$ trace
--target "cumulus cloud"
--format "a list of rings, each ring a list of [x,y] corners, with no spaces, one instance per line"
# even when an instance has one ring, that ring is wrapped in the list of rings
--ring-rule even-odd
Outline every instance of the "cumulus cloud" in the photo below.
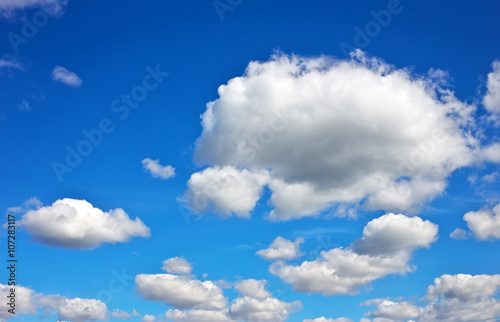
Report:
[[[50,309],[56,312],[58,315],[59,320],[66,320],[78,322],[91,321],[98,321],[107,320],[107,315],[108,313],[106,304],[96,299],[85,299],[77,298],[69,299],[56,295],[48,295],[40,298],[39,302],[41,307]]]
[[[416,321],[456,321],[460,322],[471,321],[488,321],[493,320],[500,315],[500,301],[497,297],[500,289],[500,275],[473,275],[464,274],[450,275],[446,274],[434,280],[434,284],[428,287],[426,296],[422,299],[423,305],[418,305],[408,302],[397,302],[386,299],[377,299],[366,302],[365,305],[375,305],[376,309],[367,313],[367,316],[385,320],[386,321],[399,321],[403,319],[413,319]]]
[[[234,283],[221,281],[217,284],[231,285],[243,295],[235,299],[228,305],[227,299],[223,294],[222,288],[211,281],[202,282],[185,275],[161,274],[152,275],[142,274],[136,276],[136,287],[139,294],[147,300],[160,301],[174,307],[165,313],[166,320],[176,322],[203,322],[207,321],[216,322],[241,321],[278,322],[287,320],[290,313],[294,312],[302,307],[301,301],[297,301],[289,303],[273,298],[271,293],[265,289],[266,280],[247,279]]]
[[[231,305],[227,310],[227,315],[234,320],[238,321],[242,320],[250,322],[277,322],[284,321],[288,319],[289,314],[299,310],[302,306],[301,302],[297,301],[290,303],[283,302],[275,298],[258,299],[249,297],[242,297],[234,300]]]
[[[408,319],[412,319],[418,317],[420,313],[420,308],[409,302],[394,302],[387,299],[373,299],[362,304],[367,305],[376,305],[376,309],[366,314],[370,317],[379,318],[385,318],[398,321],[399,320]]]
[[[475,238],[479,240],[495,240],[500,239],[500,203],[491,209],[483,209],[475,212],[471,211],[465,214],[463,218],[466,221],[469,228],[474,234]]]
[[[46,245],[66,248],[79,249],[93,249],[104,243],[109,243],[124,242],[135,236],[150,237],[150,229],[138,218],[131,220],[124,210],[119,208],[106,212],[94,207],[88,201],[65,198],[54,202],[51,206],[42,207],[36,210],[30,210],[23,216],[19,224],[25,227],[30,234],[32,234],[34,240]]]
[[[176,308],[181,309],[221,309],[225,308],[227,301],[223,294],[222,289],[211,281],[203,281],[192,279],[188,276],[182,276],[170,274],[141,274],[136,276],[135,281],[137,290],[140,295],[147,300],[163,302]]]
[[[173,257],[175,258],[171,258],[164,261],[163,262],[162,270],[164,270],[169,273],[174,274],[190,274],[192,270],[192,265],[185,259],[181,257]]]
[[[142,322],[152,322],[156,320],[156,317],[155,316],[146,314],[147,315],[144,315],[141,319]]]
[[[183,200],[189,204],[196,211],[200,212],[213,211],[229,218],[233,212],[237,217],[246,218],[250,217],[250,211],[254,208],[262,193],[263,185],[268,181],[268,173],[264,171],[257,173],[246,170],[239,170],[232,167],[212,168],[208,168],[200,172],[193,174],[187,183],[188,189]]]
[[[159,163],[159,159],[153,160],[149,158],[145,158],[147,159],[142,160],[143,169],[149,171],[154,178],[160,178],[165,180],[174,176],[175,176],[175,168],[169,165],[165,166],[163,166]]]
[[[303,255],[300,251],[300,244],[304,243],[304,238],[301,237],[296,239],[295,242],[290,241],[279,236],[272,242],[268,248],[256,252],[258,255],[267,260],[291,260]]]
[[[390,274],[404,274],[412,270],[409,264],[413,251],[418,248],[427,247],[436,240],[438,229],[437,225],[417,217],[407,217],[403,215],[387,214],[369,222],[363,231],[363,237],[355,241],[348,248],[336,248],[321,252],[319,257],[312,261],[305,261],[297,266],[287,264],[283,261],[274,262],[270,267],[270,273],[278,276],[285,282],[291,285],[294,291],[306,293],[320,293],[325,295],[342,294],[356,294],[362,286],[366,286],[370,282]]]
[[[188,183],[187,196],[199,196],[207,186],[216,186],[215,190],[231,192],[231,197],[221,197],[222,193],[203,194],[203,198],[216,206],[212,209],[197,207],[202,211],[211,210],[227,215],[231,213],[247,215],[256,205],[263,187],[267,185],[272,192],[270,201],[274,208],[269,215],[270,220],[286,220],[324,214],[347,215],[350,209],[359,205],[367,209],[381,209],[391,211],[414,211],[443,192],[447,184],[447,178],[452,172],[473,162],[476,142],[468,133],[473,123],[472,114],[476,108],[458,100],[450,90],[442,88],[440,82],[426,76],[415,77],[406,69],[397,69],[375,58],[369,58],[358,50],[350,60],[334,60],[328,57],[310,58],[277,54],[266,62],[250,62],[243,76],[231,79],[227,84],[219,87],[219,99],[209,103],[202,117],[203,132],[196,142],[195,159],[201,164],[209,164],[209,168],[193,174]],[[217,181],[228,172],[238,180]],[[186,202],[195,209],[195,198],[186,198]],[[248,189],[251,195],[238,193]]]
[[[109,316],[106,304],[98,300],[92,299],[73,298],[69,299],[63,296],[57,295],[45,295],[41,293],[37,293],[33,290],[20,286],[16,286],[16,314],[38,315],[38,309],[50,310],[58,315],[58,320],[68,320],[77,322],[90,321],[100,321],[107,320]],[[0,294],[2,298],[6,298],[9,294],[10,286],[0,284]],[[4,319],[8,319],[12,318],[12,314],[8,313],[4,303],[0,312],[0,318]]]
[[[72,72],[61,66],[57,66],[53,69],[52,74],[52,76],[53,80],[58,81],[64,84],[74,87],[80,87],[82,83],[82,81],[78,75],[76,73]]]
[[[492,64],[493,71],[488,74],[487,85],[487,91],[483,99],[483,104],[488,111],[492,113],[500,113],[500,61],[494,61]]]
[[[214,322],[228,322],[233,321],[225,315],[225,311],[221,310],[189,310],[181,311],[176,309],[174,310],[170,309],[165,313],[165,317],[167,321],[180,322],[207,322],[205,321]]]
[[[243,296],[250,297],[258,299],[264,299],[271,296],[271,293],[264,289],[267,282],[266,280],[262,280],[248,279],[249,280],[244,280],[235,284],[234,286]]]

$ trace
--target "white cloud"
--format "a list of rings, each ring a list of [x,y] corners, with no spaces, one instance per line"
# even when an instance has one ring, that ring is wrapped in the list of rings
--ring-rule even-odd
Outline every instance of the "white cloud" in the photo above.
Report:
[[[494,183],[500,177],[500,173],[497,171],[496,171],[489,174],[484,175],[481,180],[485,182],[492,183]]]
[[[330,318],[320,317],[321,318],[311,319],[306,319],[302,321],[305,322],[353,322],[353,320],[346,318],[338,318],[334,319]]]
[[[118,319],[127,320],[132,318],[132,315],[125,311],[121,310],[117,308],[111,312],[111,317],[114,318]]]
[[[106,304],[96,299],[85,299],[77,298],[69,299],[56,295],[48,295],[42,297],[39,301],[41,307],[50,309],[56,312],[60,320],[66,320],[78,322],[89,321],[98,321],[107,320],[107,313],[108,313]]]
[[[66,4],[67,4],[67,0],[0,0],[0,15],[5,16],[11,16],[15,11],[27,9],[32,8],[39,8],[51,15],[55,15],[61,12]]]
[[[169,165],[165,166],[163,166],[159,163],[159,159],[153,160],[149,158],[145,158],[147,159],[142,160],[143,169],[149,171],[154,178],[160,178],[165,180],[174,176],[175,176],[175,168]]]
[[[24,213],[29,211],[30,210],[34,210],[38,209],[43,206],[43,204],[37,197],[33,197],[23,202],[22,206],[10,207],[6,210],[10,213]]]
[[[466,274],[450,275],[446,274],[434,280],[434,284],[428,287],[426,296],[422,299],[424,306],[419,306],[406,302],[395,302],[385,299],[378,299],[366,302],[365,305],[376,305],[376,309],[366,314],[371,317],[375,317],[381,321],[399,321],[403,319],[415,319],[415,321],[442,321],[446,322],[487,321],[492,321],[500,315],[500,301],[497,297],[500,290],[500,275],[478,275],[474,276]]]
[[[420,308],[411,303],[407,302],[394,302],[387,299],[373,299],[362,304],[367,305],[376,305],[376,309],[368,313],[368,317],[381,318],[385,318],[398,321],[405,319],[412,319],[418,317],[420,313]]]
[[[76,87],[80,87],[82,83],[82,81],[78,75],[73,72],[71,72],[65,68],[61,66],[57,66],[53,69],[52,74],[52,78],[55,80],[70,86]]]
[[[37,297],[35,291],[28,288],[17,285],[15,288],[16,290],[15,297],[16,295],[16,314],[37,314],[37,302],[36,304]],[[0,284],[0,295],[3,300],[0,311],[0,319],[10,319],[13,315],[7,311],[8,309],[6,304],[8,299],[9,301],[11,300],[6,296],[10,296],[10,286],[6,285]]]
[[[181,257],[174,257],[163,261],[163,265],[161,269],[164,270],[169,273],[174,274],[190,274],[192,270],[192,265],[185,259]]]
[[[5,69],[15,69],[22,70],[24,69],[22,65],[23,64],[21,64],[14,60],[2,59],[0,59],[0,70]],[[1,9],[2,2],[1,0],[0,3],[0,7]]]
[[[181,311],[176,309],[174,310],[170,309],[165,313],[165,317],[167,321],[180,322],[228,322],[233,321],[225,315],[225,311],[221,310],[189,310]]]
[[[222,309],[226,306],[227,300],[224,296],[221,288],[210,281],[201,281],[182,275],[183,276],[168,274],[141,274],[136,276],[135,281],[137,290],[140,295],[147,300],[163,302],[176,308],[181,309]]]
[[[267,321],[272,322],[278,322],[287,320],[290,314],[300,309],[302,305],[300,301],[290,303],[282,302],[275,298],[257,299],[249,297],[241,297],[234,300],[227,310],[227,316],[238,321],[242,320],[250,322],[263,322]]]
[[[37,293],[31,289],[17,285],[16,288],[16,314],[38,315],[37,309],[43,309],[52,311],[58,315],[58,320],[68,320],[77,322],[90,321],[102,321],[108,319],[108,312],[106,304],[98,300],[92,299],[73,298],[71,299],[58,295],[45,295],[41,293]],[[0,296],[5,299],[9,294],[10,286],[0,284]],[[8,313],[4,304],[3,308],[0,312],[0,318],[11,319],[13,314]]]
[[[463,218],[466,221],[469,228],[474,234],[475,238],[479,240],[491,240],[500,239],[500,203],[491,209],[483,209],[475,212],[471,211],[465,214]]]
[[[321,252],[319,257],[312,261],[306,261],[297,266],[286,264],[282,261],[274,262],[270,267],[270,272],[292,286],[294,291],[306,293],[320,293],[325,295],[342,294],[354,294],[358,292],[360,287],[365,286],[372,281],[390,274],[404,274],[413,270],[409,265],[414,249],[425,247],[429,247],[432,242],[436,240],[438,228],[435,224],[417,217],[407,217],[403,215],[387,214],[369,222],[363,231],[363,237],[353,242],[349,248],[336,248]]]
[[[274,240],[268,248],[256,252],[258,255],[267,260],[291,260],[303,255],[300,251],[300,244],[304,243],[304,238],[301,237],[296,239],[295,242],[290,241],[279,236]]]
[[[152,322],[156,320],[156,317],[155,316],[146,314],[147,315],[144,315],[141,319],[142,322]]]
[[[248,279],[249,280],[244,280],[235,284],[234,286],[243,296],[250,297],[258,299],[263,299],[271,297],[271,293],[264,289],[267,282],[266,280],[262,280]]]
[[[289,314],[301,308],[302,304],[298,301],[287,303],[272,297],[271,293],[265,289],[266,280],[260,280],[250,279],[232,283],[221,281],[216,284],[211,281],[200,281],[185,275],[161,274],[152,275],[143,274],[135,276],[136,288],[139,294],[147,300],[160,301],[174,307],[165,313],[166,320],[176,322],[218,322],[241,321],[279,322],[288,319]],[[222,288],[228,288],[232,286],[242,294],[228,305],[227,299],[223,294]]]
[[[483,99],[483,104],[489,112],[494,113],[500,113],[500,61],[494,61],[492,64],[493,71],[488,74],[487,87],[487,92]]]
[[[185,201],[195,210],[199,212],[208,211],[213,211],[228,217],[233,213],[239,217],[246,218],[250,217],[250,211],[254,208],[262,193],[263,186],[267,182],[268,174],[264,171],[256,173],[245,170],[239,170],[231,167],[213,168],[208,168],[192,175],[187,184],[188,190],[185,195]]]
[[[479,153],[479,159],[483,161],[493,163],[500,164],[500,142],[496,142],[484,147]]]
[[[211,167],[193,175],[188,183],[187,196],[199,195],[208,185],[216,186],[217,190],[231,193],[229,197],[220,197],[223,193],[204,196],[216,206],[212,209],[201,207],[201,211],[212,210],[227,215],[232,212],[247,215],[257,203],[263,186],[267,184],[272,193],[270,200],[275,209],[268,215],[271,220],[286,220],[318,215],[323,211],[340,215],[349,214],[349,210],[360,204],[367,209],[380,209],[392,211],[414,211],[443,192],[447,184],[447,178],[454,170],[471,164],[474,159],[473,146],[478,143],[468,135],[468,126],[474,122],[471,114],[476,109],[457,100],[451,91],[441,88],[439,82],[427,77],[415,77],[406,69],[397,69],[375,58],[369,59],[361,52],[356,52],[350,61],[333,60],[327,57],[307,58],[277,54],[268,62],[251,62],[243,76],[231,79],[227,84],[219,87],[219,98],[208,104],[202,120],[203,131],[196,143],[196,160]],[[218,178],[231,171],[235,178],[242,177],[246,180],[218,182]],[[255,180],[252,174],[261,175],[268,172],[268,180]],[[240,193],[247,187],[251,195]],[[188,202],[194,209],[194,202],[188,198]]]
[[[462,229],[458,228],[451,233],[450,233],[449,237],[453,239],[467,239],[468,237],[468,232]]]
[[[123,210],[119,208],[106,212],[94,207],[88,201],[67,198],[55,201],[51,206],[47,206],[34,210],[28,211],[22,218],[19,224],[24,226],[33,236],[33,239],[45,245],[77,249],[92,249],[97,247],[103,243],[109,243],[124,242],[135,236],[150,237],[150,229],[138,218],[132,221],[129,217]]]

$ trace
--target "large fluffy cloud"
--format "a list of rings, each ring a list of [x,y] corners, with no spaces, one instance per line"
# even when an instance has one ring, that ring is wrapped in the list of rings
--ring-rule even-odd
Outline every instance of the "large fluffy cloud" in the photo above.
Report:
[[[92,249],[97,247],[103,243],[109,243],[124,242],[135,236],[139,236],[146,237],[150,236],[150,229],[138,218],[132,221],[129,217],[123,210],[119,208],[106,212],[94,207],[88,201],[65,198],[55,202],[50,206],[42,207],[36,210],[28,211],[22,218],[19,224],[24,226],[33,236],[34,240],[47,245],[67,248],[82,249]]]
[[[475,108],[457,100],[451,91],[439,87],[442,82],[424,77],[414,77],[407,69],[398,69],[358,51],[350,61],[334,60],[327,57],[307,58],[277,54],[268,62],[251,62],[243,76],[234,78],[219,88],[219,98],[208,104],[202,120],[203,131],[196,143],[196,160],[211,167],[191,176],[186,194],[188,204],[199,211],[207,211],[205,207],[197,206],[195,196],[214,206],[211,210],[227,215],[233,213],[246,216],[258,201],[262,187],[267,184],[272,193],[270,200],[275,209],[269,214],[272,220],[285,220],[317,215],[323,211],[333,212],[342,215],[353,206],[361,204],[364,208],[397,211],[414,210],[444,192],[447,177],[456,169],[472,163],[476,141],[468,135],[467,127],[473,122],[471,115]],[[204,193],[206,187],[215,184],[220,192]],[[228,173],[239,180],[219,181]]]
[[[162,302],[180,309],[222,309],[226,307],[227,300],[224,296],[221,288],[210,281],[202,281],[190,278],[189,276],[168,274],[141,274],[136,276],[135,281],[138,293],[147,300],[158,301]]]
[[[463,218],[466,221],[469,228],[474,234],[475,238],[479,240],[489,240],[500,239],[500,203],[491,209],[483,209],[475,212],[471,211],[465,214]]]
[[[358,292],[360,287],[365,286],[370,282],[390,274],[404,274],[412,270],[409,264],[414,250],[423,247],[428,247],[436,238],[438,229],[437,225],[417,217],[407,217],[403,215],[387,214],[369,222],[363,232],[363,237],[355,241],[348,248],[336,248],[321,252],[319,257],[313,261],[304,261],[298,266],[287,264],[283,261],[277,261],[270,266],[270,272],[292,286],[295,291],[307,293],[321,293],[325,295],[342,294],[354,294]]]

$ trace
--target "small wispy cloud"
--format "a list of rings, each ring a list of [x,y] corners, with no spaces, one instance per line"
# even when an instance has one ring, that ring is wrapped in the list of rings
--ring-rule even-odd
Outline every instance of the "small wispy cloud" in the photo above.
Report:
[[[165,180],[174,176],[175,174],[175,168],[169,165],[165,166],[163,166],[159,163],[159,159],[153,160],[149,158],[147,158],[141,161],[144,169],[150,172],[152,176],[156,178],[160,178]]]
[[[23,66],[19,63],[13,60],[4,59],[0,59],[0,70],[3,69],[16,69],[23,70]],[[0,2],[1,4],[1,0]]]
[[[28,112],[32,110],[31,109],[29,102],[27,100],[23,99],[18,105],[19,110]]]
[[[38,8],[49,14],[53,16],[62,13],[63,9],[67,3],[67,0],[0,0],[0,18],[2,17],[7,18],[11,17],[18,11],[29,9]]]
[[[55,80],[70,86],[77,87],[81,86],[83,82],[79,76],[76,73],[72,72],[61,66],[57,66],[53,69],[52,73],[52,77],[54,81]]]

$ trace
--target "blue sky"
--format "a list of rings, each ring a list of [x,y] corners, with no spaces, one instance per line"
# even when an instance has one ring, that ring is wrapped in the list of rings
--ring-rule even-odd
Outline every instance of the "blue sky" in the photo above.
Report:
[[[500,236],[499,175],[500,78],[499,5],[496,1],[302,1],[272,2],[248,0],[112,2],[47,0],[0,1],[0,150],[0,209],[17,215],[18,296],[18,312],[13,319],[3,306],[0,319],[26,321],[84,321],[119,320],[119,316],[135,321],[330,321],[342,317],[356,321],[489,320],[500,317],[498,240]],[[2,261],[7,260],[6,229],[2,229]],[[3,297],[8,276],[4,269],[1,292]],[[179,269],[179,263],[192,266],[192,271]]]

